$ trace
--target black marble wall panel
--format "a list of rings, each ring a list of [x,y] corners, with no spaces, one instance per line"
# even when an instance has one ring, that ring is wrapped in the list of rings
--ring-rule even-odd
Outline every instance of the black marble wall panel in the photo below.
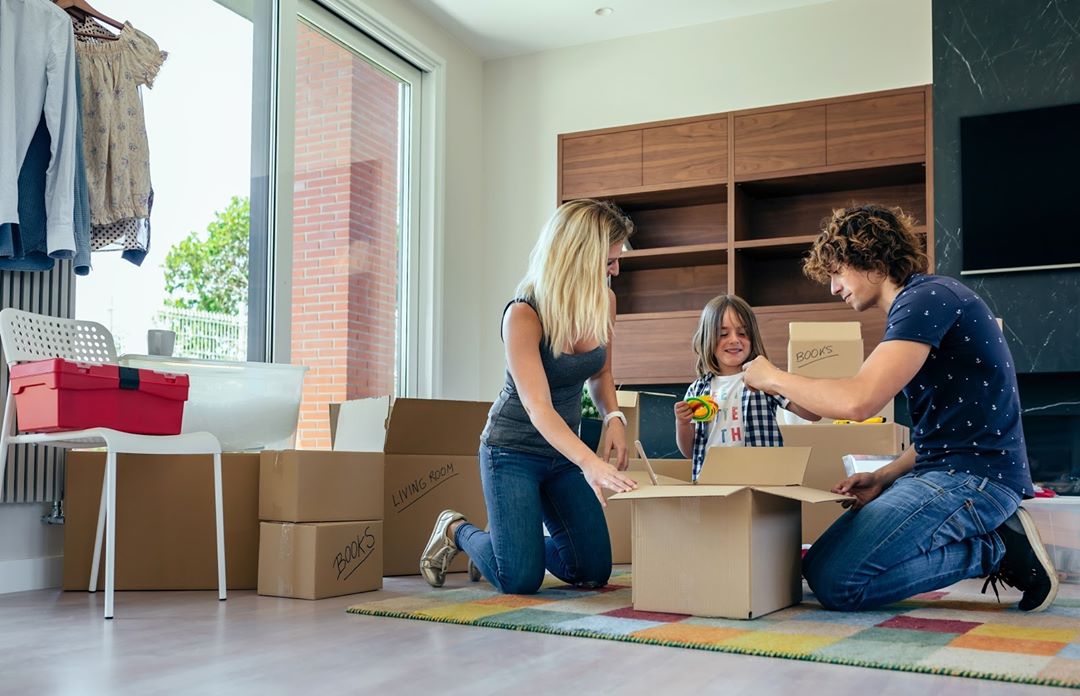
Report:
[[[933,0],[933,104],[936,273],[960,278],[962,238],[959,119],[963,117],[1080,102],[1080,0]],[[1006,335],[1019,373],[1080,372],[1080,269],[963,276],[962,281],[981,295],[1004,322]],[[1080,234],[1080,208],[1074,218],[1062,221],[1062,234]],[[1080,199],[1080,166],[1078,162],[1077,191]],[[1024,243],[1019,234],[1016,243]]]

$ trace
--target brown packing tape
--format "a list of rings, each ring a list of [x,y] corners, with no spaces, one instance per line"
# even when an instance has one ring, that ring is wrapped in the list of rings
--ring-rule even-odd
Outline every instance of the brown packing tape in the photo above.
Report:
[[[297,570],[297,564],[293,564],[294,550],[294,530],[296,525],[289,523],[282,523],[278,549],[277,596],[293,596],[293,590],[296,580],[293,575]]]

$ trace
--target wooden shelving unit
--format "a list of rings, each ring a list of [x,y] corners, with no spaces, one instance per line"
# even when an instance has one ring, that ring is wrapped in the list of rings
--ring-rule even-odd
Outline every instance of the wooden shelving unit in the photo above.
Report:
[[[735,291],[755,307],[769,356],[777,365],[786,366],[787,324],[791,321],[861,321],[867,354],[881,340],[885,318],[876,312],[856,313],[831,296],[828,289],[804,278],[800,263],[831,209],[868,201],[899,206],[915,217],[933,260],[931,87],[922,87],[559,135],[559,201],[590,197],[614,200],[633,218],[637,230],[612,286],[618,298],[614,363],[616,381],[621,384],[685,383],[694,378],[690,341],[703,305],[717,294]]]

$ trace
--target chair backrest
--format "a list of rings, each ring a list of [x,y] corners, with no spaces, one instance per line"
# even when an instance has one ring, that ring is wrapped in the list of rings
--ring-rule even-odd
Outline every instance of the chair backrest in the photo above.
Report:
[[[104,326],[96,322],[53,317],[5,307],[0,313],[0,338],[2,342],[4,357],[9,365],[27,361],[46,359],[58,357],[85,363],[116,363],[117,357],[113,337]]]

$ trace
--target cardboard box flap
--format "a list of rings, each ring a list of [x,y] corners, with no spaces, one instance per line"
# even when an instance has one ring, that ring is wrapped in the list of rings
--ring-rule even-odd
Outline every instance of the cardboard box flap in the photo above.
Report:
[[[836,502],[853,499],[851,496],[840,495],[800,485],[792,486],[753,486],[754,490],[808,503]]]
[[[639,392],[635,391],[630,391],[618,390],[616,392],[618,409],[629,408],[636,408],[639,404]]]
[[[771,486],[799,485],[803,483],[803,479],[811,451],[811,447],[712,447],[707,451],[705,460],[697,481],[700,484]]]
[[[392,405],[386,431],[384,452],[389,454],[450,455],[461,456],[477,455],[480,444],[480,436],[484,428],[491,402],[482,402],[398,398]]]
[[[860,322],[789,322],[789,340],[796,341],[857,341],[862,339]]]
[[[690,498],[713,497],[725,497],[747,488],[747,486],[737,485],[693,485],[676,479],[676,483],[653,486],[642,486],[633,491],[617,494],[609,500],[636,500],[662,498]]]

